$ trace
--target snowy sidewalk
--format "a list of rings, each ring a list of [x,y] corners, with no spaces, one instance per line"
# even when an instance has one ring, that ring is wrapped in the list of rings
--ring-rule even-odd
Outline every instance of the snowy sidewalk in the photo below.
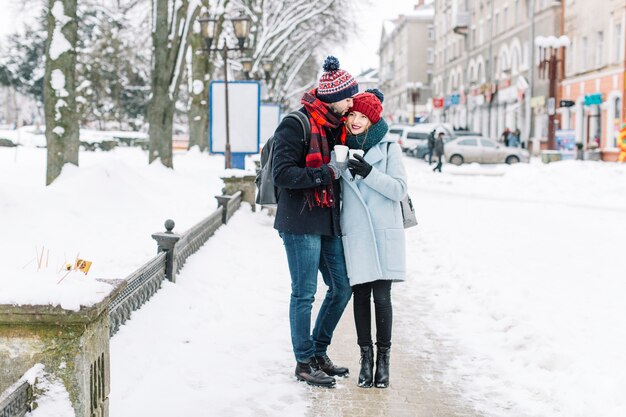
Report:
[[[421,301],[403,295],[398,286],[394,293],[396,310],[391,367],[391,387],[387,389],[363,389],[356,386],[358,370],[358,352],[350,303],[329,353],[336,362],[350,366],[352,376],[339,380],[336,389],[318,389],[296,382],[292,375],[295,364],[291,350],[288,322],[288,305],[290,282],[282,243],[272,227],[273,219],[262,213],[253,214],[245,204],[227,226],[219,230],[198,253],[190,258],[175,284],[168,283],[112,338],[111,351],[112,388],[110,397],[111,417],[144,415],[157,416],[338,416],[416,416],[423,417],[476,416],[459,400],[454,387],[441,384],[439,365],[430,362],[430,353],[437,349],[437,358],[449,350],[444,342],[433,340],[420,321]],[[317,296],[317,306],[325,289],[321,284]],[[419,346],[408,341],[420,340]]]

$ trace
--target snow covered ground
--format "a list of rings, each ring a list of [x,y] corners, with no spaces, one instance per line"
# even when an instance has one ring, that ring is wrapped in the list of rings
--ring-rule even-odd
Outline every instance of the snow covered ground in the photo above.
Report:
[[[544,165],[534,160],[530,165],[445,167],[442,175],[432,173],[423,161],[405,159],[420,226],[407,231],[409,280],[394,287],[396,327],[418,318],[457,352],[453,361],[443,362],[444,378],[455,385],[462,383],[464,396],[489,417],[623,417],[626,413],[626,360],[621,351],[626,341],[626,286],[622,270],[626,225],[626,165],[571,161]],[[137,406],[151,405],[151,415],[288,416],[302,415],[311,397],[306,388],[289,378],[293,367],[287,320],[289,282],[283,247],[266,213],[252,213],[244,206],[185,266],[176,285],[168,283],[112,338],[112,370],[111,417],[138,415]],[[112,152],[81,153],[81,168],[69,167],[52,187],[44,188],[45,150],[23,147],[17,150],[0,148],[0,219],[3,236],[0,253],[6,273],[0,277],[0,303],[32,299],[41,287],[54,284],[61,294],[96,277],[123,277],[155,253],[155,244],[150,237],[169,216],[177,221],[176,230],[184,230],[215,209],[214,195],[219,193],[223,159],[194,153],[175,155],[175,171],[146,165],[146,154],[136,149],[118,149]],[[72,259],[77,251],[95,264],[87,277],[76,275],[56,285],[56,271],[37,271],[32,264],[23,268],[41,246]],[[412,347],[418,352],[425,342],[416,333]],[[243,238],[254,250],[238,253]],[[446,360],[431,352],[434,365]],[[15,282],[30,282],[30,289]],[[75,307],[76,298],[66,302]]]

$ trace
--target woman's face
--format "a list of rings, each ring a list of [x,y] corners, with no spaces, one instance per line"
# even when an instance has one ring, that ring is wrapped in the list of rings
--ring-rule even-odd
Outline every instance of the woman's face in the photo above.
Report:
[[[352,111],[348,114],[346,123],[348,128],[352,134],[359,134],[364,132],[370,127],[371,123],[370,121],[364,114],[357,111]]]

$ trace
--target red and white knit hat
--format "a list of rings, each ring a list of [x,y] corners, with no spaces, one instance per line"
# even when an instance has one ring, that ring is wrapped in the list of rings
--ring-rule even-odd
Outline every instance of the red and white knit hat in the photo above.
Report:
[[[353,97],[353,105],[348,111],[356,111],[363,114],[374,124],[379,123],[383,109],[382,103],[384,99],[384,95],[378,89],[369,89],[364,92],[358,94]]]
[[[328,56],[325,61],[323,66],[324,72],[320,78],[316,96],[322,101],[326,103],[334,103],[353,96],[358,92],[358,84],[354,78],[346,71],[341,69],[339,63],[338,59],[332,56]]]

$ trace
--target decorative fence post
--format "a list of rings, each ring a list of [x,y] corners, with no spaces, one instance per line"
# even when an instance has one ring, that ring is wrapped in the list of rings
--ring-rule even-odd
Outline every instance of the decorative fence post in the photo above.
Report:
[[[172,231],[175,226],[175,222],[171,219],[167,219],[165,223],[166,232],[152,234],[152,238],[156,240],[158,245],[158,249],[157,253],[166,252],[166,278],[172,282],[176,282],[176,275],[177,269],[176,264],[175,247],[181,236],[172,232]]]
[[[242,171],[242,175],[238,176],[225,176],[221,177],[224,183],[222,193],[227,196],[229,195],[233,195],[238,191],[242,191],[242,200],[250,204],[253,212],[256,210],[256,187],[255,182],[256,176],[252,173]]]

